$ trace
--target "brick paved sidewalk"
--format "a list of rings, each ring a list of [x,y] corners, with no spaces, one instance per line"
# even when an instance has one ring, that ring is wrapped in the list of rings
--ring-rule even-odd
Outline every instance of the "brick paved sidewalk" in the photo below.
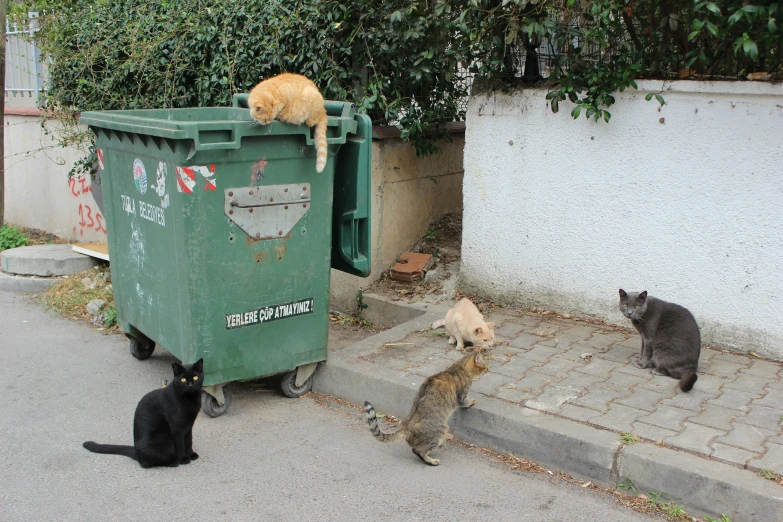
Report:
[[[783,475],[783,364],[703,348],[700,359],[699,379],[690,393],[679,392],[675,378],[651,375],[650,370],[637,369],[628,361],[641,350],[639,334],[609,327],[497,308],[485,318],[495,322],[497,342],[489,356],[491,371],[473,384],[472,392],[615,432],[630,432],[639,438],[756,471],[767,467]],[[426,377],[441,370],[462,355],[450,346],[441,330],[416,332],[361,359],[390,368]]]

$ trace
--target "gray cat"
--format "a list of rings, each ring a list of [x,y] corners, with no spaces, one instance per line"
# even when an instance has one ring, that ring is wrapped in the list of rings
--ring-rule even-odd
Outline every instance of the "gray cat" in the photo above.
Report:
[[[619,310],[630,319],[642,338],[642,349],[639,358],[634,358],[632,364],[638,368],[653,368],[652,373],[656,375],[667,375],[679,380],[679,387],[684,392],[690,391],[697,380],[697,370],[701,347],[700,330],[693,315],[685,308],[647,295],[647,291],[627,293],[620,288]]]

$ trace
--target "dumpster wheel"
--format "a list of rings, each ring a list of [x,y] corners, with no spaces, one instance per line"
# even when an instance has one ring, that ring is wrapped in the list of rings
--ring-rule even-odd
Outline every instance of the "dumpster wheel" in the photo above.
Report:
[[[300,385],[302,386],[296,386],[297,369],[283,375],[281,382],[281,389],[285,396],[292,398],[297,398],[307,393],[312,389],[313,383],[313,375],[310,375],[305,382]]]
[[[156,346],[154,342],[148,339],[141,339],[137,337],[128,335],[130,342],[130,352],[132,356],[139,360],[147,360],[152,354]]]
[[[202,391],[202,411],[207,415],[213,418],[221,416],[226,413],[231,403],[232,395],[229,388],[223,387],[222,390],[224,402],[221,406],[215,397],[206,391]]]

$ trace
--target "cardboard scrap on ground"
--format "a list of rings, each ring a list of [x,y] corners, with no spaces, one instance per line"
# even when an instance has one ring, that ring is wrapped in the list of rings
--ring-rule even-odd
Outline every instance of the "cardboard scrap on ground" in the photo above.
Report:
[[[390,272],[391,278],[400,281],[405,281],[410,282],[417,281],[423,278],[425,273],[431,266],[433,262],[431,254],[427,254],[408,252],[401,254],[398,260],[392,267]]]

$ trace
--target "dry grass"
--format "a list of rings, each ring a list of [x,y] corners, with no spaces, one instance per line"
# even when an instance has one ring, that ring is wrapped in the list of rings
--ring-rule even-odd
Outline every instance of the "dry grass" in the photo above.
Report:
[[[547,339],[552,339],[556,338],[556,335],[554,331],[548,331],[544,329],[542,329],[535,332],[534,335]]]
[[[779,474],[773,470],[769,468],[762,468],[758,473],[761,477],[775,482],[779,485],[783,486],[783,475]]]
[[[101,330],[118,334],[119,329],[116,325],[113,296],[108,265],[103,265],[63,279],[57,283],[44,293],[41,298],[42,302],[64,317],[87,322]],[[94,324],[86,309],[87,305],[94,299],[102,299],[107,303],[102,313],[107,314],[104,318],[105,324]],[[95,284],[95,288],[87,288],[91,285],[82,281],[88,279]]]

